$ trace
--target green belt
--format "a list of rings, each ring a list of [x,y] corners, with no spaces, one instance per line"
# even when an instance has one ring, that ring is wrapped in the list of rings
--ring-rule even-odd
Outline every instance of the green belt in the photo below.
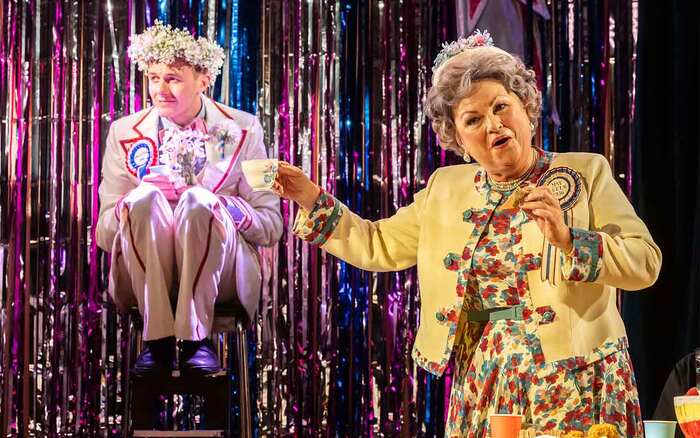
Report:
[[[502,320],[523,320],[524,318],[523,313],[524,307],[523,303],[515,306],[502,308],[496,308],[481,310],[472,310],[468,311],[467,318],[469,321],[482,322]]]

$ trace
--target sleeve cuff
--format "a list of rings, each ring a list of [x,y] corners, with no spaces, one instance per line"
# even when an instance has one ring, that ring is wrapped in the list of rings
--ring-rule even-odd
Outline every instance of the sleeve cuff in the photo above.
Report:
[[[293,228],[293,233],[303,240],[315,245],[322,245],[328,240],[335,229],[343,213],[342,203],[326,192],[322,190],[311,212],[308,212],[301,207],[298,211]]]
[[[244,231],[249,229],[253,221],[253,215],[251,207],[248,205],[246,201],[237,196],[232,196],[220,195],[219,197],[226,209],[234,224],[235,230]]]
[[[602,267],[603,247],[603,242],[602,237],[598,232],[575,228],[571,228],[571,232],[573,244],[573,251],[568,255],[562,254],[562,261],[561,266],[564,279],[571,281],[593,282],[597,280]]]

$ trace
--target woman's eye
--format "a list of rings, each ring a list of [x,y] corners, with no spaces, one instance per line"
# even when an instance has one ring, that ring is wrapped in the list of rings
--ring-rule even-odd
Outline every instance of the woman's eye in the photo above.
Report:
[[[479,118],[477,117],[472,117],[468,119],[467,118],[466,125],[468,126],[472,126],[478,122]]]
[[[507,104],[503,103],[499,103],[498,105],[497,103],[494,109],[494,112],[498,112],[499,111],[506,108],[507,106]]]

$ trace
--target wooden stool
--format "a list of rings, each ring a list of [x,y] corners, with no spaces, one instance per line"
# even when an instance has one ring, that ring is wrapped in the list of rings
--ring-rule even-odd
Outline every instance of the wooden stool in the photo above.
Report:
[[[141,377],[129,375],[126,393],[127,401],[125,424],[125,433],[132,432],[129,436],[140,437],[231,437],[231,408],[233,389],[230,370],[226,367],[229,352],[225,342],[223,348],[219,348],[217,352],[223,364],[222,371],[213,375],[205,376],[181,375],[177,369],[169,375]],[[247,359],[247,339],[244,323],[247,319],[245,312],[237,303],[216,303],[212,334],[235,332],[239,386],[240,420],[240,438],[252,438],[252,426]],[[152,430],[157,420],[157,410],[158,400],[161,395],[171,396],[175,394],[199,395],[204,399],[202,412],[207,429],[182,431],[162,430]],[[132,365],[140,351],[142,327],[141,318],[137,308],[132,308],[129,314],[130,344],[128,363]],[[221,347],[221,342],[215,342],[215,347]]]

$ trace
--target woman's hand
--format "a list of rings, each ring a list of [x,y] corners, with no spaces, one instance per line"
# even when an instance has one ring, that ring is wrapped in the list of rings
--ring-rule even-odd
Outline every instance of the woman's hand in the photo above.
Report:
[[[320,187],[313,182],[304,174],[302,170],[281,160],[279,163],[277,176],[272,188],[280,196],[298,203],[301,207],[310,212],[313,208],[320,194]]]
[[[573,249],[573,243],[570,228],[565,224],[562,211],[559,202],[552,194],[548,186],[528,186],[521,189],[525,191],[526,195],[520,207],[533,218],[544,235],[551,244],[562,250],[567,254]]]

